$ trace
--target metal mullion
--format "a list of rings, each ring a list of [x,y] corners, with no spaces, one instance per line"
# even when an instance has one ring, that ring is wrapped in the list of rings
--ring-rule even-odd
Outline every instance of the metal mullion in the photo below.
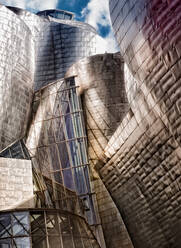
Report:
[[[66,190],[65,189],[66,187],[65,186],[64,177],[61,169],[63,168],[61,162],[59,151],[57,145],[57,143],[55,143],[57,153],[60,167],[60,172],[62,177],[63,185],[64,194],[66,195]],[[53,124],[53,129],[55,140],[55,141],[58,139],[56,139],[54,126]],[[60,100],[58,95],[57,93],[58,98],[58,102]],[[68,208],[68,204],[66,200],[66,204]],[[63,128],[63,123],[61,119],[62,126]],[[60,109],[59,106],[58,109]]]
[[[86,155],[84,156],[86,156],[85,159],[88,163],[87,154],[87,150],[85,146],[85,142],[83,138],[83,142],[80,141],[79,143],[78,140],[77,140],[79,155],[82,163],[82,165],[84,161],[83,160],[82,156]],[[84,171],[84,166],[82,166],[82,171],[84,179],[85,185],[88,193],[88,190],[89,192],[87,182]],[[81,109],[80,102],[80,100],[78,96],[78,95],[76,90],[75,94],[77,105],[79,109]],[[79,113],[80,119],[79,119],[81,127],[81,133],[83,136],[83,129],[84,131],[83,124],[83,119],[81,117],[81,113]],[[84,150],[83,152],[81,144],[83,144],[84,148]],[[84,153],[86,154],[82,154],[81,151]],[[77,126],[77,123],[76,124]]]
[[[82,117],[83,111],[81,103],[80,98],[77,92],[77,88],[76,90],[75,88],[76,94],[77,103],[78,109],[82,110],[80,112],[80,121],[81,119],[80,123],[82,132],[82,136],[85,132],[85,126],[83,125],[83,121],[84,119]]]
[[[63,114],[56,116],[54,114],[52,118],[48,118],[43,121],[47,121],[54,119],[56,119],[60,117],[65,116],[72,114],[74,114],[84,111],[80,109],[79,110],[71,112],[64,114]],[[36,123],[42,122],[42,121],[41,119],[40,121],[33,122]]]
[[[78,196],[73,196],[75,197],[69,197],[58,199],[55,201],[66,200],[75,200],[73,199],[77,200]]]
[[[54,188],[56,188],[55,185],[57,184],[55,184],[51,173],[50,172],[52,186],[53,190],[54,198],[55,198],[54,200],[58,198],[57,195],[57,190]],[[59,163],[59,167],[61,164],[61,162],[59,158],[59,153],[57,148],[57,144],[56,143],[52,143],[55,144],[56,149],[58,157]],[[54,123],[52,123],[52,128],[55,141],[56,141],[56,137],[55,132]],[[58,206],[56,204],[57,204],[56,200],[55,202],[56,207],[60,208],[58,207],[60,207],[58,203]],[[54,105],[56,105],[56,97],[57,97],[56,95]],[[49,167],[51,170],[51,166],[50,164],[52,163],[49,163]],[[53,114],[51,110],[52,117],[53,116],[54,116],[54,112]],[[50,156],[49,148],[48,151],[48,152]],[[54,93],[55,94],[59,95],[56,93],[58,92]],[[62,176],[62,180],[63,180],[63,176],[61,175]],[[50,146],[52,145],[48,145],[48,147]],[[49,93],[48,98],[50,95]],[[54,118],[54,119],[52,118],[54,120],[56,119]],[[64,185],[62,186],[66,187]],[[64,180],[63,183],[64,184]]]
[[[70,163],[70,167],[72,175],[72,177],[75,189],[76,189],[76,186],[73,174],[73,169],[72,171],[73,165],[72,157],[70,149],[69,144],[67,144],[67,140],[68,138],[66,126],[65,119],[65,117],[61,118],[64,120],[62,120],[64,133],[66,141],[66,145],[68,153],[68,155]],[[60,107],[60,113],[62,113],[62,109]],[[63,167],[62,168],[63,170]]]
[[[40,229],[46,236],[46,232],[42,229],[40,222],[36,219],[34,217],[32,212],[32,215],[31,215],[35,222],[36,223],[38,223],[38,229]],[[42,210],[42,212],[43,212],[43,211]],[[41,214],[40,215],[41,217]],[[36,236],[36,235],[35,234],[35,236]]]
[[[40,149],[41,148],[48,147],[54,144],[59,144],[71,141],[79,140],[80,139],[84,139],[88,137],[85,136],[83,136],[81,137],[68,139],[56,142],[51,143],[46,145],[47,144],[39,146],[36,147]]]
[[[9,146],[9,152],[12,159],[12,153],[10,148]]]
[[[53,178],[54,174],[53,176],[51,172],[50,174],[51,182],[53,191],[53,195],[56,200],[57,196],[57,193],[55,189],[55,185],[54,187],[55,184]],[[50,160],[48,164],[49,164],[49,171],[51,169],[51,165]],[[48,148],[48,156],[50,156],[50,152]],[[55,206],[58,207],[60,206]]]
[[[6,226],[4,226],[1,222],[0,225],[4,228],[5,234],[7,232],[9,235],[10,236],[12,237],[12,235],[8,230],[7,228],[6,230]],[[12,225],[11,228],[12,229]],[[11,230],[11,231],[12,231],[13,230]]]
[[[72,89],[75,89],[80,87],[78,86],[70,86],[70,87],[62,89],[63,90],[57,90],[56,93],[55,92],[48,95],[50,96],[51,95],[64,92],[69,91]],[[43,89],[40,90],[40,94],[42,97],[42,90],[45,90]],[[43,97],[41,98],[46,98],[47,96]],[[63,82],[62,83],[63,85]],[[48,89],[48,86],[47,87]],[[34,100],[34,102],[35,102],[35,101]]]
[[[22,153],[24,155],[24,159],[26,159],[25,153],[24,153],[22,145],[20,141],[19,141]]]
[[[12,237],[12,242],[13,248],[14,248],[14,246],[17,248],[18,248],[14,239],[14,237]]]
[[[78,228],[80,235],[81,242],[83,246],[83,248],[85,248],[85,246],[82,238],[81,233],[79,222],[80,221],[75,220],[77,221]]]
[[[49,243],[49,239],[47,229],[47,223],[46,219],[47,221],[46,215],[46,211],[43,211],[44,215],[44,222],[45,226],[46,236],[47,248],[50,248]]]
[[[32,245],[33,247],[32,241],[31,228],[31,214],[29,211],[28,213],[29,226],[30,230],[30,236],[29,234],[30,244],[31,248],[33,248]]]
[[[69,228],[70,228],[71,238],[72,240],[73,248],[77,248],[75,246],[73,235],[72,229],[70,223],[70,216],[67,216],[68,220]]]
[[[91,191],[90,178],[89,167],[90,166],[86,166],[88,171],[88,177],[89,181],[88,183],[85,176],[85,172],[83,170],[83,172],[85,179],[87,190],[89,193],[89,187],[91,192],[92,190]],[[85,157],[86,155],[85,160],[87,161],[88,165],[89,165],[88,161],[87,150],[87,145],[86,147],[87,141],[85,145],[85,142],[86,141],[82,142],[85,150],[86,152],[85,153]],[[79,108],[81,108],[81,105],[80,98],[78,99],[79,101]],[[83,120],[84,120],[82,115],[82,120],[81,123],[83,129]],[[88,184],[90,185],[87,185]]]
[[[74,140],[76,141],[77,147],[78,147],[79,159],[82,164],[82,161],[83,163],[81,154],[80,150],[80,146],[78,140],[79,139]],[[76,122],[75,124],[75,118],[72,117],[72,114],[71,117],[73,125],[74,133],[76,137],[76,128],[75,128],[77,124]],[[87,192],[88,190],[85,178],[84,171],[81,172],[83,172],[83,176],[86,188],[87,188]],[[77,167],[74,167],[74,169],[76,172]],[[71,109],[71,105],[69,105],[70,107],[69,108]],[[76,174],[75,172],[73,173]],[[77,95],[76,96],[77,98]],[[69,102],[70,104],[70,101]]]
[[[11,226],[11,230],[12,234],[10,235],[11,237],[11,243],[14,247],[14,244],[16,248],[18,248],[14,240],[13,227],[12,229],[13,225],[12,214],[10,214]],[[8,233],[9,233],[9,232],[8,231]]]
[[[63,189],[65,196],[66,194],[66,190],[65,187],[66,189],[65,185],[64,178],[61,168],[62,169],[61,161],[59,151],[57,145],[58,144],[55,144],[57,152],[59,162],[60,168],[60,172],[62,179],[63,185]],[[68,205],[67,200],[66,202],[67,207]]]
[[[90,244],[92,248],[95,248],[92,246],[92,242],[91,244],[90,240],[94,240],[95,239],[96,240],[93,234],[93,239],[92,237],[91,239],[89,232],[88,234],[87,229],[88,229],[88,230],[92,235],[93,233],[91,229],[88,228],[86,227],[88,227],[88,226],[84,219],[83,218],[82,223],[83,221],[82,226],[84,230],[87,235],[88,236],[84,238],[89,241],[89,245]],[[80,223],[80,219],[78,222]]]
[[[20,221],[21,220],[17,220],[19,219],[12,213],[13,216],[17,221],[23,228],[28,234],[30,234],[29,231],[26,230],[26,229]]]
[[[82,128],[83,133],[82,134],[83,137],[85,133],[86,135],[85,126],[83,112],[82,110],[80,113],[80,120],[81,118],[80,124]],[[87,145],[87,137],[85,134],[85,138],[84,142],[83,142],[86,153],[85,154],[86,158],[85,158],[88,163],[87,148],[88,148]],[[82,109],[82,106],[81,101],[79,96],[78,98],[78,94],[77,94],[78,108],[81,109]],[[75,91],[77,92],[77,90]]]
[[[49,171],[50,173],[59,172],[60,170],[64,171],[65,170],[69,170],[70,168],[71,167],[65,168],[59,170],[59,169],[52,171],[53,170]],[[89,166],[89,164],[87,163],[85,164],[80,164],[76,166],[72,167],[74,168],[77,168],[85,166]]]
[[[59,236],[60,242],[62,247],[60,248],[64,248],[63,240],[62,235],[61,227],[59,221],[59,214],[57,211],[56,214],[57,221],[59,232]],[[60,217],[60,219],[61,219],[61,218]]]
[[[82,102],[80,97],[78,93],[77,93],[78,99],[78,109],[82,110],[80,112],[80,114],[82,121],[81,123],[82,125],[83,134],[86,134],[86,130],[84,117],[84,113],[82,105]],[[77,92],[77,88],[76,91]]]

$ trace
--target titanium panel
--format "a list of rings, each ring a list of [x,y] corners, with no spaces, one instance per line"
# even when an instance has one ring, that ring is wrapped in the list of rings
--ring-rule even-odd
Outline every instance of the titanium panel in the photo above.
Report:
[[[124,67],[124,63],[119,53],[115,54],[108,54],[91,56],[87,58],[81,60],[75,64],[70,68],[66,74],[67,77],[70,77],[74,75],[78,75],[75,78],[76,85],[78,86],[79,94],[83,96],[83,106],[85,114],[86,122],[86,128],[88,136],[88,144],[89,150],[88,152],[91,165],[92,168],[100,163],[100,161],[105,159],[104,156],[104,150],[107,145],[110,138],[113,134],[124,117],[128,109],[128,101],[125,92],[125,87],[123,73]]]
[[[25,23],[20,20],[16,15],[5,7],[1,5],[0,10],[0,62],[0,107],[1,105],[0,114],[0,150],[4,149],[4,148],[25,135],[26,130],[30,112],[30,108],[32,100],[33,91],[34,63],[34,58],[33,56],[34,52],[33,41],[32,37],[31,32]]]
[[[181,211],[179,206],[180,192],[180,166],[181,135],[180,128],[181,120],[180,115],[181,57],[181,6],[178,0],[169,1],[151,0],[132,1],[120,0],[110,0],[110,9],[112,22],[115,33],[121,49],[121,53],[126,63],[125,70],[125,79],[126,91],[130,105],[130,109],[123,121],[109,142],[105,150],[106,156],[112,158],[100,171],[103,181],[110,192],[115,202],[121,213],[123,213],[123,218],[131,237],[135,248],[180,247],[181,241],[179,233],[181,229],[180,218]]]
[[[63,20],[55,18],[48,16],[39,16],[26,11],[11,7],[12,12],[13,11],[28,25],[32,32],[35,43],[35,83],[34,87],[35,91],[39,90],[42,87],[56,80],[60,79],[64,77],[65,73],[69,67],[80,59],[94,54],[96,53],[96,40],[97,34],[94,28],[87,24],[72,20]]]

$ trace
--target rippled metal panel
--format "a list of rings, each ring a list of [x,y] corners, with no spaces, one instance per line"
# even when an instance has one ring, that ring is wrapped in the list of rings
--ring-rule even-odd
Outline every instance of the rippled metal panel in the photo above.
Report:
[[[94,54],[96,53],[96,38],[97,34],[94,28],[87,24],[72,20],[64,20],[58,19],[48,16],[39,16],[28,12],[24,10],[20,10],[16,8],[11,8],[30,28],[32,32],[35,42],[35,90],[38,90],[42,87],[56,80],[63,78],[65,73],[69,67],[80,59]]]
[[[96,183],[99,179],[93,167],[100,167],[98,166],[108,158],[104,155],[104,150],[107,146],[109,140],[123,119],[128,109],[128,102],[125,91],[124,76],[124,63],[119,53],[116,54],[108,54],[92,56],[81,60],[71,67],[66,74],[67,78],[76,75],[75,79],[77,87],[78,85],[79,94],[82,95],[83,103],[83,107],[85,115],[85,120],[88,139],[88,149],[89,161],[93,177],[92,184],[96,185]],[[130,241],[125,227],[120,216],[118,217],[117,210],[109,196],[104,189],[103,185],[101,183],[100,188],[95,188],[96,197],[98,201],[98,207],[100,212],[102,225],[107,247],[111,248],[114,247],[132,248],[132,245]],[[108,227],[114,223],[114,225],[110,230]]]
[[[1,105],[0,114],[0,150],[2,149],[24,136],[26,131],[32,98],[33,83],[34,69],[34,63],[33,56],[34,52],[33,47],[33,41],[32,37],[31,32],[25,23],[20,20],[16,15],[5,7],[1,5],[0,10],[0,62],[0,107]]]
[[[130,105],[130,109],[126,117],[109,142],[105,150],[105,154],[109,157],[112,157],[108,163],[100,172],[104,182],[111,193],[121,213],[124,213],[124,220],[136,248],[146,248],[169,247],[179,248],[181,245],[181,240],[180,236],[181,224],[179,220],[181,215],[180,202],[181,195],[180,191],[181,185],[180,171],[181,165],[180,161],[181,147],[181,132],[180,128],[181,120],[180,116],[181,110],[180,106],[181,68],[181,5],[179,0],[167,1],[154,0],[150,1],[143,0],[141,1],[117,1],[112,0],[110,3],[110,10],[114,30],[121,49],[121,53],[126,63],[125,71],[126,89],[127,94]]]

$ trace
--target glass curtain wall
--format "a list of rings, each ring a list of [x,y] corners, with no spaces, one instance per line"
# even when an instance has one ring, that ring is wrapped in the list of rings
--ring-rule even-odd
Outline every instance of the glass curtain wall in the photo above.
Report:
[[[27,211],[23,211],[9,212],[0,213],[0,247],[3,248],[52,248],[95,248],[100,248],[92,232],[87,224],[84,219],[79,216],[69,213],[65,211],[51,210],[31,210]]]
[[[66,80],[62,80],[47,86],[36,93],[33,104],[33,120],[27,140],[27,146],[30,152],[34,166],[43,176],[55,204],[56,208],[67,209],[71,211],[77,210],[77,205],[86,213],[89,223],[94,225],[95,221],[89,175],[89,167],[87,155],[87,140],[83,118],[83,111],[74,78],[70,78]]]

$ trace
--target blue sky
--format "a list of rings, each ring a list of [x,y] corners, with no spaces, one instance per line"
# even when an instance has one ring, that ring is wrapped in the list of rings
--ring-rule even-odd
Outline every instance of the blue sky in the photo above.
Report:
[[[20,7],[26,9],[30,9],[41,10],[55,8],[67,10],[75,13],[75,18],[80,21],[84,21],[88,23],[94,27],[97,31],[101,38],[99,38],[97,43],[98,45],[98,53],[109,52],[116,52],[118,49],[116,41],[115,41],[111,26],[110,16],[109,13],[108,0],[0,0],[0,3],[17,7]]]
[[[57,7],[57,8],[67,10],[75,13],[76,15],[76,19],[80,21],[85,21],[86,17],[83,15],[83,11],[85,10],[87,6],[90,1],[88,0],[73,0],[71,1],[59,1]],[[97,30],[100,35],[104,37],[106,37],[110,31],[110,27],[109,25],[105,26],[103,26],[99,24]],[[96,0],[98,1],[100,0]],[[89,10],[88,11],[89,13]]]

